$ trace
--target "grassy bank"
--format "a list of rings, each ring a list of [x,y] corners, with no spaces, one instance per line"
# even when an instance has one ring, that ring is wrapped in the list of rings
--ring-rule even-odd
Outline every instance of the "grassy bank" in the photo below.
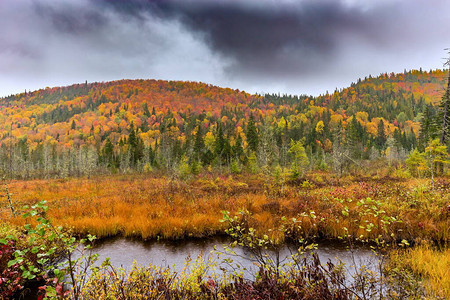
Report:
[[[403,284],[408,284],[405,274],[411,274],[420,280],[422,285],[430,299],[450,299],[450,250],[447,245],[439,249],[430,245],[429,243],[424,243],[408,249],[390,252],[390,263],[388,264],[388,268],[396,270],[403,275]]]

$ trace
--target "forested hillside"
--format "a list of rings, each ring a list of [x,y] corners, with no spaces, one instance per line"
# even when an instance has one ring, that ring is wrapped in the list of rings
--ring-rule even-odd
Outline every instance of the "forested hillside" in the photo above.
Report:
[[[103,83],[87,83],[58,88],[51,88],[0,98],[0,175],[18,178],[87,175],[98,173],[162,170],[182,175],[199,173],[203,169],[218,169],[239,172],[246,170],[253,172],[262,168],[273,170],[289,167],[295,177],[312,168],[332,169],[341,172],[349,169],[355,162],[385,157],[391,161],[402,160],[418,145],[427,141],[428,135],[420,134],[420,123],[425,115],[433,116],[444,92],[447,72],[439,70],[427,72],[416,71],[365,78],[345,89],[317,97],[281,95],[253,95],[237,90],[193,82],[142,80],[125,80]]]

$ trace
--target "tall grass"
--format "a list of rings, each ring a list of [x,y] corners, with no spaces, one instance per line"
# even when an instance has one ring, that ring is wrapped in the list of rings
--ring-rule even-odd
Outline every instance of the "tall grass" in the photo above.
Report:
[[[116,175],[88,179],[15,181],[8,183],[17,207],[44,199],[48,201],[50,207],[49,216],[57,224],[72,228],[77,233],[83,234],[88,232],[103,237],[119,234],[147,239],[154,238],[177,239],[187,237],[202,237],[224,232],[224,226],[220,221],[223,210],[234,212],[244,208],[254,215],[253,226],[261,231],[279,224],[282,216],[301,220],[303,231],[297,234],[334,238],[344,235],[373,238],[381,234],[389,237],[392,232],[396,239],[412,240],[419,237],[440,240],[449,239],[450,217],[450,182],[447,178],[438,180],[435,189],[431,189],[427,181],[384,179],[359,181],[345,180],[336,185],[327,177],[317,181],[313,175],[309,180],[311,184],[305,185],[299,180],[281,188],[274,183],[268,186],[266,181],[255,175],[251,176],[222,177],[202,176],[190,181],[175,181],[162,177],[150,177],[142,175]],[[23,224],[24,219],[12,217],[5,202],[0,205],[0,217],[14,224]],[[395,221],[384,223],[387,217],[393,217]],[[366,226],[372,226],[369,231]]]
[[[450,299],[450,250],[447,245],[441,249],[437,249],[427,244],[421,244],[417,246],[406,250],[394,252],[391,255],[391,264],[396,265],[399,269],[408,270],[417,276],[421,279],[428,295],[432,298]]]

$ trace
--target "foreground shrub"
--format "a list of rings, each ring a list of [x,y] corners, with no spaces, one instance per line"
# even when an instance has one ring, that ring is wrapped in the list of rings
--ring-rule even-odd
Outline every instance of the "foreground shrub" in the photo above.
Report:
[[[5,299],[11,297],[18,291],[23,288],[24,279],[21,272],[20,268],[20,264],[13,264],[9,265],[9,261],[12,260],[14,252],[16,250],[14,241],[3,241],[4,245],[0,245],[0,299]]]
[[[352,292],[342,284],[345,280],[343,273],[338,271],[330,262],[326,267],[322,266],[317,256],[313,256],[313,260],[305,259],[295,267],[291,268],[280,274],[261,265],[258,277],[254,280],[245,279],[240,275],[236,273],[229,275],[223,274],[219,276],[215,273],[207,272],[215,269],[217,265],[211,261],[204,261],[202,257],[186,265],[185,269],[178,274],[169,268],[163,268],[152,266],[145,268],[135,265],[128,274],[123,268],[116,268],[107,262],[103,263],[101,267],[93,269],[93,273],[81,291],[81,299],[306,299],[349,299]]]
[[[78,299],[79,291],[86,277],[86,270],[97,257],[80,255],[76,259],[73,254],[78,249],[80,244],[85,244],[86,240],[78,240],[66,232],[60,227],[54,227],[47,215],[48,208],[44,200],[30,207],[25,206],[22,216],[28,223],[20,230],[9,229],[9,234],[5,235],[2,229],[3,237],[0,236],[0,299],[19,298],[25,297],[29,290],[24,288],[32,283],[32,293],[40,296],[62,298],[69,296],[74,299]],[[64,285],[72,286],[68,291],[64,291]],[[92,241],[95,237],[88,235],[88,239]]]

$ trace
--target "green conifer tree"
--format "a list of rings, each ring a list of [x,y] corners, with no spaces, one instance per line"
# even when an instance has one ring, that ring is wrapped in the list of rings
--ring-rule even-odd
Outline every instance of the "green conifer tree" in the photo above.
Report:
[[[249,147],[249,150],[255,152],[257,151],[259,142],[257,128],[256,129],[254,118],[252,113],[249,118],[249,120],[247,126],[246,136]]]
[[[381,121],[378,124],[377,131],[377,135],[375,141],[377,148],[380,150],[384,148],[387,138],[386,134],[383,120],[379,120]]]

